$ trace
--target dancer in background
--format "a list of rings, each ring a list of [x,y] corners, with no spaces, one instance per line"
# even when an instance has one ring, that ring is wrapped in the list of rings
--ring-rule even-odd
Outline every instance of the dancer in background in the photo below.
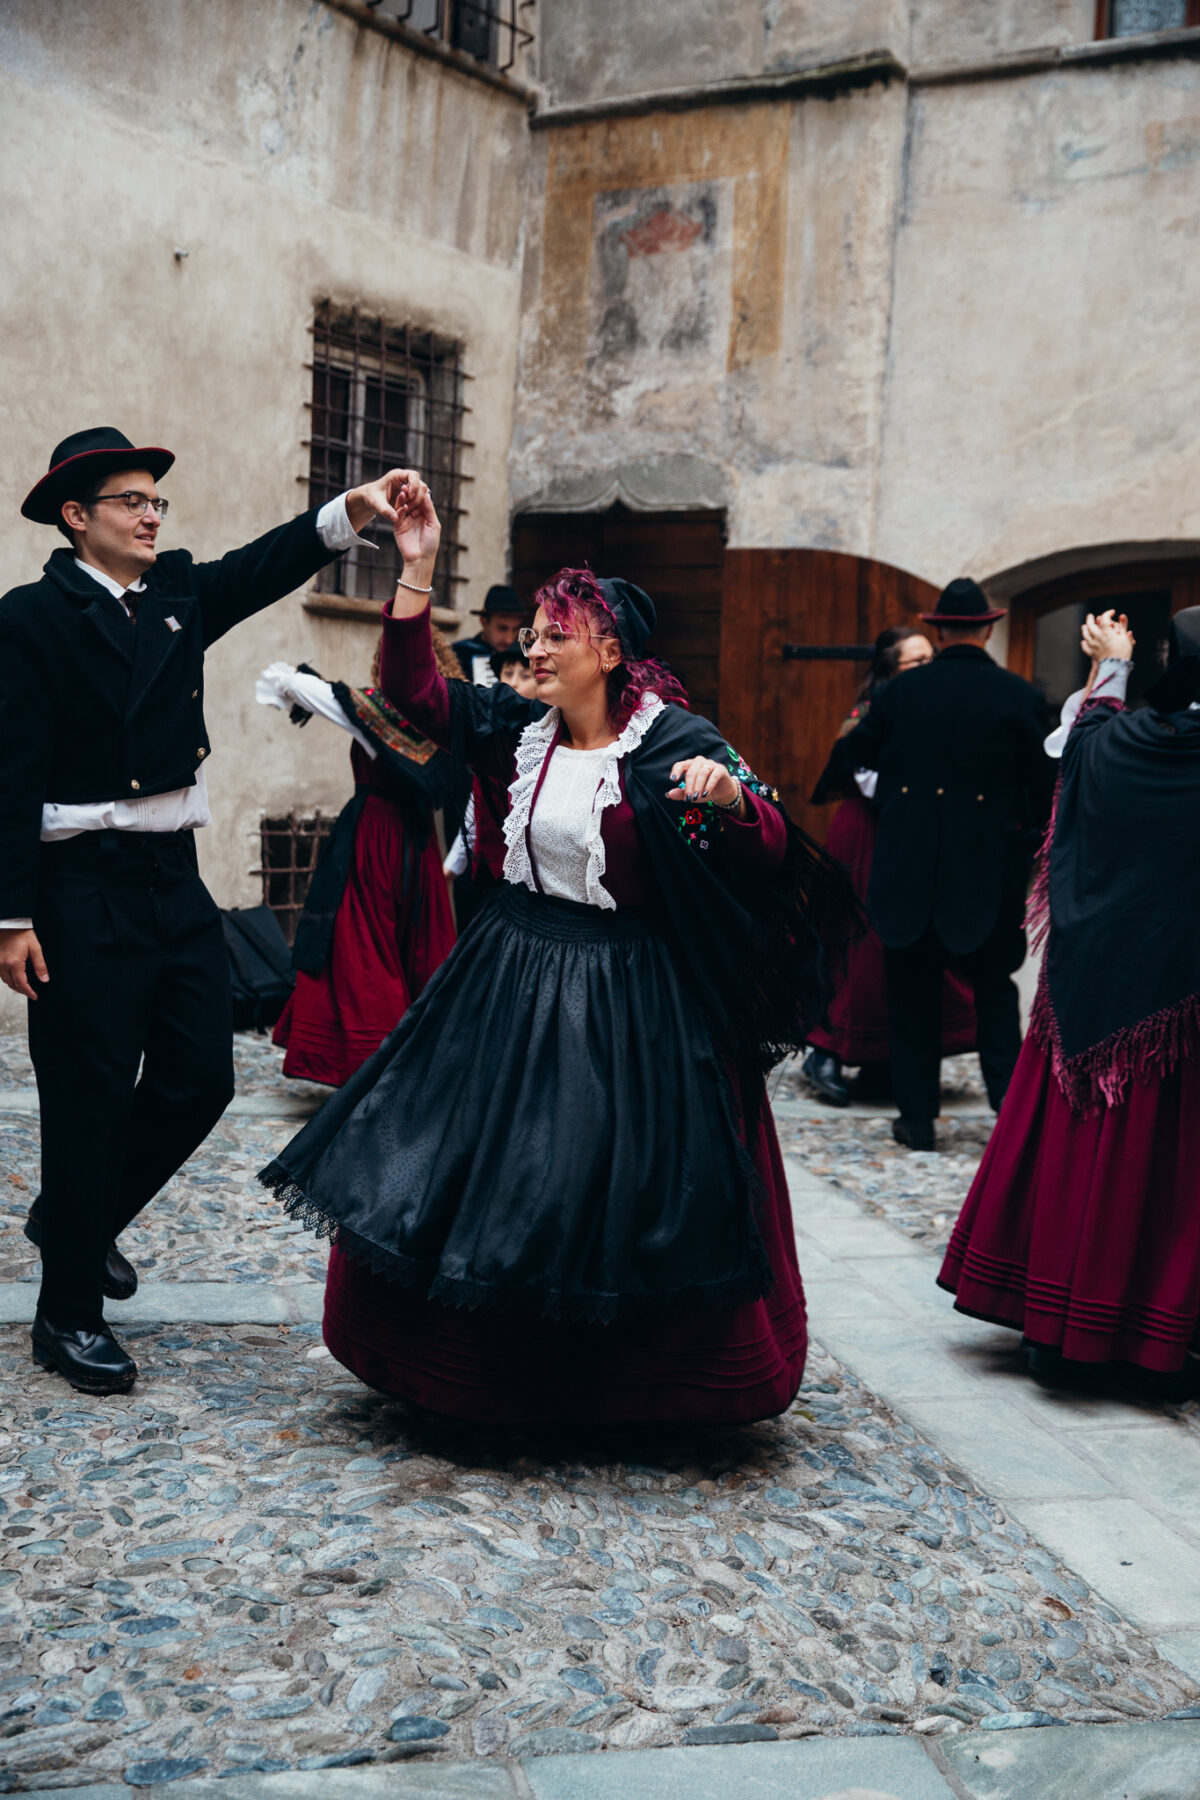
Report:
[[[502,824],[507,810],[507,789],[503,782],[475,774],[461,827],[444,861],[444,873],[454,881],[455,913],[462,930],[501,879],[506,848]],[[536,684],[521,647],[515,640],[511,646],[491,656],[492,669],[498,681],[513,688],[523,699],[536,698]]]
[[[832,1105],[846,1105],[850,1100],[879,1101],[892,1097],[887,1020],[887,992],[883,944],[872,929],[849,951],[847,968],[825,1018],[809,1035],[810,1049],[802,1071],[815,1095]],[[859,769],[849,778],[826,768],[813,795],[813,804],[823,804],[840,794],[844,796],[832,819],[825,849],[847,867],[859,898],[865,905],[876,835],[874,799],[878,777],[876,770]],[[920,668],[933,660],[935,652],[928,638],[913,624],[888,627],[876,638],[871,666],[838,738],[844,737],[864,719],[884,686],[898,674]],[[960,976],[947,969],[942,981],[942,1056],[958,1054],[975,1049],[975,1018],[970,990]],[[844,1081],[843,1064],[860,1069],[852,1085]]]
[[[934,626],[941,649],[934,661],[886,685],[863,720],[834,747],[829,771],[847,780],[860,768],[878,770],[878,829],[868,896],[870,919],[884,945],[888,998],[888,1034],[894,1093],[900,1114],[891,1127],[896,1140],[917,1151],[936,1149],[934,1121],[940,1109],[943,981],[947,966],[964,976],[973,991],[981,1068],[991,1106],[999,1110],[1022,1043],[1014,974],[1024,959],[1023,911],[1033,852],[1050,812],[1056,768],[1043,749],[1048,723],[1044,701],[1033,685],[995,663],[986,648],[994,622],[1002,616],[975,581],[961,577],[947,586],[924,621]]]
[[[518,633],[528,614],[528,609],[511,586],[497,584],[488,589],[482,608],[474,614],[481,622],[478,632],[471,637],[454,640],[452,647],[461,664],[465,678],[476,685],[489,686],[499,679],[493,658],[515,645]]]
[[[1195,1392],[1200,1344],[1200,1180],[1196,1149],[1200,1104],[1200,805],[1200,608],[1190,608],[1172,622],[1171,665],[1135,713],[1123,709],[1133,645],[1126,624],[1109,613],[1086,620],[1082,647],[1093,663],[1092,679],[1066,739],[1053,833],[1031,911],[1048,934],[1031,1025],[1002,1113],[953,1235],[939,1278],[963,1311],[1022,1331],[1033,1373],[1046,1380],[1072,1381],[1110,1361],[1131,1364],[1169,1378],[1170,1392]]]
[[[350,734],[355,794],[339,816],[314,872],[292,950],[297,983],[272,1036],[286,1051],[283,1074],[340,1087],[380,1045],[454,945],[455,927],[438,851],[434,814],[466,779],[449,756],[412,728],[379,690],[377,648],[368,688],[325,682],[310,669],[277,662],[264,671],[255,688],[258,702],[289,710],[293,722],[304,725],[315,714]],[[458,663],[440,634],[432,633],[438,667],[447,679],[462,679]]]
[[[647,654],[655,609],[631,583],[565,570],[541,591],[534,627],[524,639],[540,699],[443,680],[431,651],[427,606],[441,527],[423,488],[396,529],[404,575],[385,611],[382,687],[407,718],[484,774],[510,782],[504,882],[384,1048],[261,1175],[296,1215],[333,1238],[324,1332],[333,1353],[371,1385],[463,1419],[741,1422],[781,1412],[798,1390],[806,1351],[805,1313],[785,1181],[762,1078],[823,1010],[829,993],[824,947],[857,912],[844,873],[804,836],[709,723],[689,713],[677,681]]]

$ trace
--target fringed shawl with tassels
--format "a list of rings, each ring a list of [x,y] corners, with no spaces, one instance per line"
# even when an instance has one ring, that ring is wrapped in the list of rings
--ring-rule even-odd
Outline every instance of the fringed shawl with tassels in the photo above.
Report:
[[[1078,1115],[1121,1103],[1131,1082],[1155,1080],[1170,1072],[1182,1058],[1200,1054],[1200,713],[1129,712],[1118,702],[1101,700],[1084,707],[1065,745],[1060,789],[1027,919],[1035,942],[1044,941],[1045,954],[1030,1030],[1049,1058],[1064,1098]]]

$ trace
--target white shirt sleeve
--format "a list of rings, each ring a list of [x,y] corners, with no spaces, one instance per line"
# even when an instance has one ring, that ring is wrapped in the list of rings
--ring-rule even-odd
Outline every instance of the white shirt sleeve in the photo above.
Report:
[[[0,919],[0,930],[17,929],[32,929],[32,918],[27,918]]]
[[[315,676],[302,673],[284,662],[277,662],[265,668],[256,682],[255,693],[258,703],[289,711],[296,704],[351,734],[373,760],[378,752],[368,738],[347,719],[329,683]]]
[[[1101,662],[1088,700],[1104,698],[1124,701],[1132,664],[1128,659],[1105,658]],[[1081,689],[1071,694],[1063,705],[1059,726],[1043,741],[1046,755],[1061,760],[1069,734],[1077,719],[1084,700],[1085,690]]]
[[[347,494],[342,494],[324,504],[317,513],[316,529],[325,547],[331,551],[341,552],[355,545],[371,548],[376,548],[372,542],[356,533],[349,520],[346,505]]]

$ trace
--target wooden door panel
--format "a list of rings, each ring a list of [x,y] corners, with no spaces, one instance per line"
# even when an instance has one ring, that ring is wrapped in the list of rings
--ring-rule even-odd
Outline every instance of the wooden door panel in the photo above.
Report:
[[[865,671],[864,662],[848,660],[783,660],[783,645],[868,646],[886,625],[908,622],[935,603],[937,588],[895,567],[837,552],[789,549],[726,551],[721,643],[721,716],[726,733],[763,779],[777,784],[794,818],[820,837],[828,821],[828,810],[811,807],[808,798]]]
[[[603,514],[533,514],[518,516],[513,525],[514,586],[528,599],[540,583],[563,566],[588,566],[602,576],[623,576],[648,592],[655,604],[659,621],[651,645],[652,653],[666,661],[685,686],[695,710],[715,720],[719,699],[720,618],[723,592],[724,518],[719,512],[639,514],[618,505]]]

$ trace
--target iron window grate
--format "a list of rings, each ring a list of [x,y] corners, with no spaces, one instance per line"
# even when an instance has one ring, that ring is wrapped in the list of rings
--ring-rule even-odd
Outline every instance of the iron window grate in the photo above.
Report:
[[[338,309],[328,300],[319,303],[314,320],[309,478],[310,505],[317,505],[396,466],[417,468],[429,483],[443,527],[442,547],[434,580],[434,604],[452,606],[462,534],[463,452],[472,447],[462,432],[466,414],[461,348],[456,341],[410,325],[392,326],[355,308]],[[317,590],[378,600],[390,596],[402,566],[390,530],[371,526],[364,534],[377,547],[367,550],[355,547],[319,573]]]
[[[263,818],[260,825],[261,865],[255,872],[262,877],[264,902],[277,917],[288,943],[293,943],[297,925],[320,853],[333,828],[334,818],[324,817],[318,809],[313,815],[302,816],[293,812],[285,817]]]
[[[533,42],[533,34],[521,21],[521,15],[530,11],[536,0],[365,0],[370,9],[465,53],[505,74],[510,72],[520,51]]]

